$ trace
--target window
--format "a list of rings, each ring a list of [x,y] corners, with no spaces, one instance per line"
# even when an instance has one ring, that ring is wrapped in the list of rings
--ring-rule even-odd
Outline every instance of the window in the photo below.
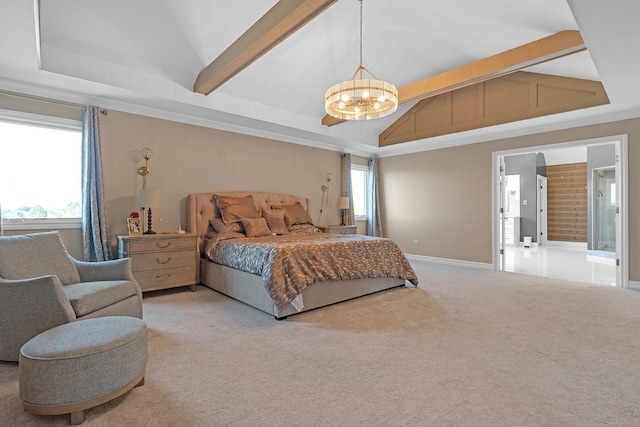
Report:
[[[5,229],[28,229],[73,228],[79,227],[81,223],[82,190],[81,185],[82,176],[81,121],[46,117],[27,114],[0,112],[0,218]]]
[[[360,220],[366,220],[367,214],[367,205],[366,207],[367,200],[368,170],[367,166],[357,165],[352,165],[351,172],[352,189],[354,212],[355,219]]]

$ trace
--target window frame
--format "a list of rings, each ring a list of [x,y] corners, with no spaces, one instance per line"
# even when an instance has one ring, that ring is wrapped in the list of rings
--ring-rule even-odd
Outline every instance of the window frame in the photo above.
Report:
[[[43,127],[51,129],[79,131],[81,134],[82,130],[83,122],[79,120],[30,113],[17,111],[0,109],[0,121],[7,123]],[[2,218],[0,210],[0,230],[39,230],[62,229],[78,229],[82,228],[82,218],[19,218],[12,219]],[[85,196],[81,193],[81,205]]]
[[[351,164],[351,171],[356,170],[360,171],[364,171],[365,175],[364,201],[365,209],[365,215],[355,215],[354,211],[354,219],[357,221],[367,221],[367,214],[366,216],[367,209],[367,190],[369,183],[369,169],[367,165]],[[352,193],[353,191],[353,178],[352,181]]]

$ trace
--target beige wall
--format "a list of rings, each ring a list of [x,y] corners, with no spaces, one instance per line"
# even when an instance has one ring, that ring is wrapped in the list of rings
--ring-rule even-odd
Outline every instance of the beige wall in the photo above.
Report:
[[[394,239],[406,253],[435,257],[485,263],[492,263],[491,206],[492,183],[491,178],[492,155],[494,151],[582,140],[624,134],[628,134],[629,192],[629,260],[637,259],[640,253],[640,187],[637,183],[640,179],[640,118],[623,121],[520,137],[379,159],[381,203],[385,236]],[[630,280],[640,281],[640,264],[630,262]],[[412,245],[413,240],[420,240],[420,245]]]
[[[140,148],[149,147],[154,151],[149,164],[148,188],[156,188],[161,191],[163,209],[177,209],[180,213],[182,228],[186,227],[186,196],[191,193],[236,190],[265,191],[299,195],[310,198],[310,211],[314,222],[318,221],[322,193],[321,189],[326,173],[332,173],[334,178],[330,185],[328,201],[325,205],[320,225],[335,224],[340,222],[337,201],[340,190],[340,153],[331,151],[146,117],[110,110],[107,116],[100,115],[101,137],[110,230],[112,245],[116,244],[116,234],[126,234],[126,218],[131,211],[138,210],[138,193],[143,180],[136,170],[145,163],[140,156]],[[154,212],[154,230],[159,231],[174,231],[176,222],[174,211],[166,211],[163,223],[159,223],[160,212]]]
[[[138,150],[146,146],[153,148],[148,186],[162,190],[163,207],[180,211],[182,226],[186,225],[186,194],[216,190],[249,190],[281,192],[310,197],[312,218],[317,222],[325,173],[330,172],[334,177],[320,226],[339,223],[337,204],[340,186],[340,155],[336,152],[151,118],[110,110],[107,116],[100,115],[107,200],[113,248],[118,234],[126,233],[126,217],[131,211],[138,210],[137,199],[142,180],[136,169],[143,164]],[[629,244],[631,261],[640,253],[640,186],[635,184],[640,178],[640,118],[624,121],[386,158],[379,159],[381,203],[385,235],[395,240],[406,253],[491,264],[491,164],[494,151],[595,138],[623,134],[629,134]],[[27,101],[0,93],[0,108],[59,116],[79,118],[79,108]],[[82,253],[81,235],[78,229],[62,232],[65,244],[73,255],[80,258]],[[157,231],[172,231],[175,227],[175,213],[166,212],[167,220],[160,224],[158,211],[154,216]],[[640,281],[640,265],[630,263],[630,280]],[[358,222],[358,231],[364,233],[367,224]],[[420,240],[420,245],[413,245],[412,240]]]

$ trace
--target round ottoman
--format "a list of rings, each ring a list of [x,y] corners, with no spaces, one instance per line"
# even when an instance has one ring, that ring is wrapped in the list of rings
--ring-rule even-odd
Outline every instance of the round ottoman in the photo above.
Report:
[[[79,424],[83,422],[85,409],[104,403],[121,395],[138,385],[143,385],[147,358],[147,329],[145,323],[137,318],[122,316],[111,316],[77,321],[59,326],[38,335],[22,346],[19,358],[19,381],[20,397],[26,410],[34,414],[51,415],[71,413],[71,424]]]

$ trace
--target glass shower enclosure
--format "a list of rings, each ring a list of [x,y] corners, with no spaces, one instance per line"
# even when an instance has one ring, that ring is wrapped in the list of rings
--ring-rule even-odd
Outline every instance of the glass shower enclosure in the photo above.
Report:
[[[593,170],[593,189],[594,193],[593,198],[593,249],[595,250],[615,253],[616,249],[616,184],[615,167],[603,168]]]

